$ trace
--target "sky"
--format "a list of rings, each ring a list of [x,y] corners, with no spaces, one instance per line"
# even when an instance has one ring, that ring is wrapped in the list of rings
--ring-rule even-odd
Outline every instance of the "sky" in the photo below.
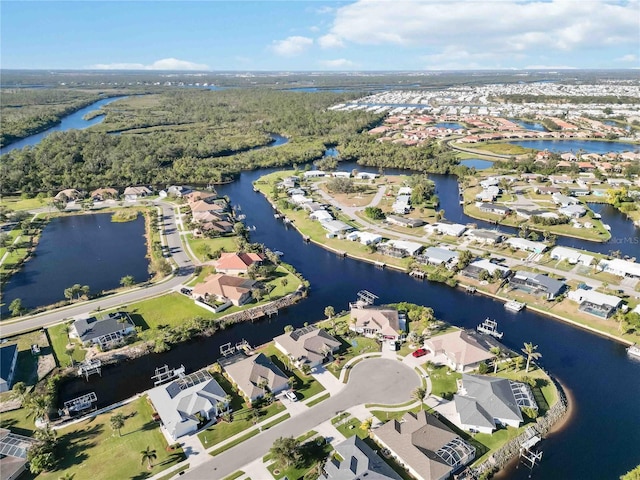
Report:
[[[241,71],[406,71],[495,69],[640,68],[640,0],[362,0],[338,2],[317,0],[299,1],[139,1],[48,1],[42,2],[1,0],[0,5],[0,69],[107,69]]]

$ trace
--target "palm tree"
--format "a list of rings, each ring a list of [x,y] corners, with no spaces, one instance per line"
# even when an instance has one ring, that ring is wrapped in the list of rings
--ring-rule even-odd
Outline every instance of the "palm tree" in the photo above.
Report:
[[[123,414],[119,413],[112,415],[110,419],[110,425],[112,429],[118,432],[118,436],[121,436],[121,428],[124,426],[125,422],[125,418]]]
[[[426,388],[422,387],[417,387],[412,393],[412,398],[420,402],[421,408],[422,411],[424,408],[424,399],[426,398],[427,392]]]
[[[373,417],[370,417],[362,422],[359,428],[365,431],[370,432],[372,425],[373,421]]]
[[[157,457],[156,450],[152,450],[148,445],[147,448],[144,450],[140,452],[141,456],[141,464],[143,464],[146,460],[148,464],[148,470],[151,470],[153,468],[152,461],[156,459]]]
[[[490,350],[491,353],[495,355],[494,362],[493,360],[494,366],[494,374],[497,373],[498,361],[502,354],[502,349],[498,346],[494,347],[493,346]]]
[[[541,358],[542,354],[536,351],[538,346],[531,343],[524,343],[524,348],[520,350],[527,355],[526,371],[528,373],[531,360],[536,360]]]
[[[618,324],[618,329],[620,334],[624,334],[625,332],[625,328],[626,316],[624,312],[622,310],[618,309],[615,314],[613,318]]]
[[[27,410],[28,411],[27,416],[33,416],[35,419],[42,418],[48,423],[48,414],[50,406],[50,397],[46,395],[42,394],[31,394],[26,397],[24,402]]]
[[[73,345],[68,345],[66,349],[65,348],[65,353],[69,356],[70,362],[70,366],[73,366],[74,363],[73,354],[75,350],[75,346]]]
[[[63,475],[59,477],[58,476],[58,480],[73,480],[75,474],[67,473]]]

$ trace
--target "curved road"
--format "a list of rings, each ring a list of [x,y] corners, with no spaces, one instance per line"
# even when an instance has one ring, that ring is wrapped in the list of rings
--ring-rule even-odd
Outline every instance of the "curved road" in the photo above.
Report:
[[[98,308],[104,310],[165,293],[185,282],[194,273],[194,264],[190,257],[185,253],[176,223],[175,213],[172,205],[164,202],[158,202],[157,205],[161,207],[163,218],[163,229],[165,234],[167,257],[172,257],[178,266],[173,275],[169,279],[147,287],[141,287],[127,292],[101,298],[31,316],[28,316],[2,322],[1,329],[1,337],[6,337],[58,323],[69,317],[87,316]]]
[[[219,478],[224,478],[256,459],[265,455],[275,440],[280,437],[297,437],[313,429],[318,425],[336,416],[342,411],[363,403],[398,404],[409,400],[414,389],[421,385],[421,380],[411,368],[399,361],[381,358],[372,358],[356,364],[351,371],[347,386],[337,394],[311,408],[303,414],[291,418],[214,457],[207,458],[205,462],[185,472],[180,478],[197,480]]]

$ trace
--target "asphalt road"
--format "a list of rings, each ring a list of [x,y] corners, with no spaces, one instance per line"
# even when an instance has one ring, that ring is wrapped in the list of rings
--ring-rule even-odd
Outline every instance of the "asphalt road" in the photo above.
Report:
[[[235,472],[256,459],[265,455],[277,438],[290,436],[297,437],[313,429],[318,425],[334,417],[343,411],[357,405],[367,403],[396,404],[410,400],[412,391],[421,384],[419,377],[411,368],[395,360],[375,358],[357,363],[351,371],[347,386],[337,394],[311,408],[303,414],[291,418],[214,457],[207,458],[206,462],[186,472],[181,478],[196,480],[221,479]]]
[[[163,220],[163,228],[165,235],[167,247],[167,256],[171,256],[179,267],[172,278],[163,282],[146,287],[137,288],[127,292],[86,302],[69,307],[62,308],[32,316],[28,316],[13,320],[3,321],[0,330],[0,335],[5,338],[22,332],[34,330],[58,323],[67,318],[83,316],[87,316],[98,308],[104,310],[138,301],[167,292],[186,281],[193,274],[194,265],[191,259],[184,251],[179,232],[176,225],[175,213],[171,205],[163,202],[156,202],[162,208]]]

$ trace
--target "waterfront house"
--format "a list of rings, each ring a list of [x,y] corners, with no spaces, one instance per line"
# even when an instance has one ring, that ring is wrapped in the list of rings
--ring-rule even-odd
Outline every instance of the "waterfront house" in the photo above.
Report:
[[[576,291],[570,291],[567,295],[569,299],[579,303],[579,310],[592,315],[602,318],[607,318],[614,313],[617,308],[621,305],[622,301],[619,297],[598,292],[594,290],[582,288],[578,288]]]
[[[90,198],[94,201],[103,201],[109,199],[117,199],[119,195],[117,190],[113,188],[98,188],[90,193]]]
[[[106,315],[101,318],[92,317],[76,320],[72,325],[69,332],[70,338],[77,338],[84,344],[91,344],[98,345],[104,349],[111,348],[121,343],[124,338],[135,331],[135,325],[127,312],[114,312]]]
[[[523,421],[522,408],[539,409],[529,386],[523,383],[495,377],[463,374],[458,383],[458,392],[454,395],[455,417],[454,423],[464,430],[490,434],[500,426],[519,427]]]
[[[349,328],[359,334],[372,338],[380,337],[391,340],[397,340],[400,336],[400,332],[405,330],[405,319],[403,315],[400,315],[396,309],[391,308],[368,306],[355,306],[351,305],[350,314],[351,319]]]
[[[586,214],[586,208],[581,205],[573,204],[575,205],[570,205],[564,206],[558,209],[558,214],[565,215],[571,218],[580,218]]]
[[[217,199],[217,195],[216,192],[191,191],[190,191],[189,192],[183,193],[182,197],[186,199],[189,205],[193,204],[197,202],[202,201],[210,203]]]
[[[0,393],[5,392],[11,389],[14,377],[18,354],[18,348],[17,344],[10,344],[0,347]]]
[[[309,216],[311,219],[316,220],[320,222],[326,222],[330,221],[334,219],[332,215],[327,210],[323,209],[319,209],[312,212]]]
[[[495,271],[499,270],[503,279],[510,275],[511,271],[508,267],[503,266],[486,259],[478,259],[469,264],[466,268],[461,271],[463,275],[477,280],[479,279],[482,271],[486,271],[491,276],[493,276]]]
[[[326,172],[317,170],[311,170],[303,173],[304,179],[312,178],[326,177]]]
[[[403,258],[407,256],[416,256],[424,247],[423,245],[415,242],[400,240],[389,240],[379,244],[378,249],[381,253],[397,258]]]
[[[344,234],[356,229],[351,226],[339,220],[327,220],[320,222],[323,228],[328,232],[327,235],[332,236],[336,236]]]
[[[198,284],[193,288],[192,293],[193,298],[203,300],[206,302],[231,302],[234,306],[239,306],[249,302],[252,298],[251,292],[256,286],[256,281],[249,279],[220,273],[209,275],[203,282]]]
[[[450,269],[457,264],[459,253],[445,248],[437,247],[428,247],[423,253],[416,257],[417,261],[425,264],[434,265],[443,265]]]
[[[478,335],[474,332],[469,332],[462,330],[456,330],[456,331],[433,337],[425,341],[425,348],[431,351],[434,356],[434,362],[444,364],[453,370],[459,372],[468,372],[478,368],[479,364],[495,357],[496,356],[489,351],[494,345],[488,337]]]
[[[512,288],[520,290],[535,296],[541,296],[548,300],[552,300],[561,294],[567,285],[562,281],[554,279],[546,275],[534,273],[522,270],[515,272],[515,275],[510,278],[509,283]]]
[[[150,189],[144,186],[131,186],[124,189],[124,196],[126,201],[135,201],[140,198],[148,196],[152,193]]]
[[[14,433],[5,428],[0,428],[0,458],[1,462],[0,471],[0,478],[3,480],[16,480],[26,470],[28,450],[38,441],[35,439]]]
[[[174,441],[185,435],[196,432],[201,421],[205,422],[220,416],[228,407],[227,394],[213,377],[205,369],[194,373],[149,390],[148,396],[162,422],[162,426]]]
[[[457,237],[461,236],[466,230],[466,226],[461,224],[445,222],[433,223],[435,224],[424,226],[426,232],[431,230],[441,234]]]
[[[561,260],[559,261],[565,260],[571,264],[577,264],[579,263],[583,265],[588,266],[593,262],[594,258],[593,256],[585,254],[577,250],[572,249],[560,246],[556,246],[550,253],[551,259]]]
[[[250,403],[270,392],[275,395],[280,392],[289,388],[288,378],[267,356],[262,353],[248,357],[242,353],[233,356],[224,358],[218,361],[225,372]]]
[[[574,197],[567,196],[561,193],[552,193],[552,199],[555,204],[562,207],[566,207],[571,205],[575,205],[580,203],[580,201]]]
[[[264,255],[259,253],[247,253],[243,252],[239,253],[233,253],[223,252],[218,260],[214,264],[216,271],[222,273],[233,275],[246,274],[250,266],[254,264],[261,264],[264,260]]]
[[[172,185],[168,188],[166,192],[168,196],[179,198],[183,198],[183,197],[193,191],[192,190],[189,186]]]
[[[400,464],[406,468],[413,477],[419,480],[445,480],[475,458],[475,448],[463,440],[436,417],[426,412],[422,411],[416,413],[410,412],[406,413],[401,420],[391,420],[373,431],[372,436],[380,445],[389,450],[391,454]]]
[[[348,234],[346,236],[347,239],[353,241],[358,241],[364,245],[376,245],[382,241],[382,236],[374,233],[368,232],[355,231]]]
[[[536,242],[521,238],[517,237],[512,237],[507,239],[505,243],[514,248],[518,250],[540,253],[544,252],[548,248],[545,244],[541,242]]]
[[[383,480],[401,480],[401,478],[386,462],[361,439],[356,435],[354,435],[335,446],[335,452],[338,454],[332,456],[324,463],[319,480],[352,480],[356,479]]]
[[[59,192],[55,195],[54,200],[63,202],[67,202],[74,201],[81,198],[81,194],[78,190],[74,189],[66,189]]]
[[[302,194],[296,194],[294,193],[290,198],[293,203],[299,206],[300,206],[306,203],[310,203],[314,200]]]
[[[314,326],[307,326],[283,334],[274,338],[275,346],[292,360],[299,369],[305,364],[312,368],[322,364],[334,353],[340,348],[341,342],[336,339],[324,330]]]
[[[598,265],[598,269],[618,276],[632,278],[640,278],[640,264],[630,261],[615,258],[611,260],[601,260]]]
[[[424,225],[426,223],[420,219],[402,217],[395,215],[387,215],[385,220],[389,223],[399,226],[409,228],[416,228]]]
[[[500,243],[504,238],[503,234],[497,231],[492,230],[480,229],[473,229],[469,230],[465,233],[470,239],[479,243],[489,244],[493,244]]]

